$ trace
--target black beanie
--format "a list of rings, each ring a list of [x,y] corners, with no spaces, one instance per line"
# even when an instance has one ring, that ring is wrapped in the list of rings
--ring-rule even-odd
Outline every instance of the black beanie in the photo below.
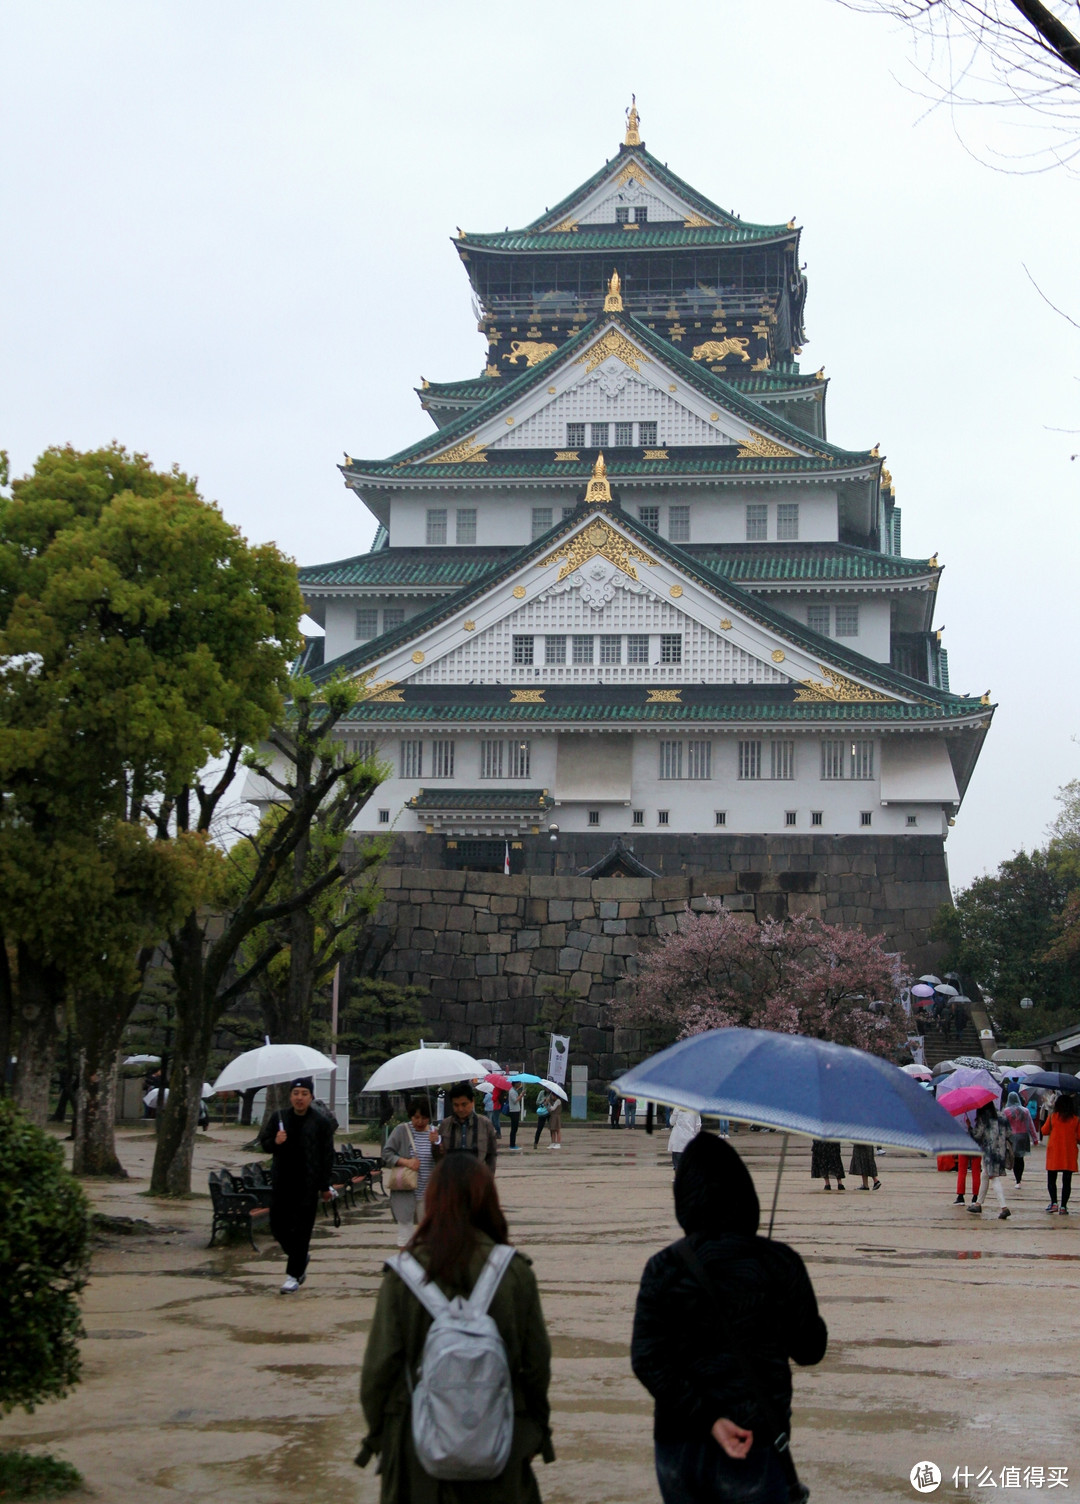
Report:
[[[290,1084],[290,1090],[297,1088],[303,1088],[313,1095],[314,1093],[314,1083],[312,1077],[306,1076],[293,1079]]]
[[[686,1234],[698,1232],[752,1236],[757,1233],[760,1215],[759,1201],[750,1173],[736,1150],[726,1141],[707,1134],[698,1134],[681,1155],[674,1183],[675,1209],[678,1222]]]

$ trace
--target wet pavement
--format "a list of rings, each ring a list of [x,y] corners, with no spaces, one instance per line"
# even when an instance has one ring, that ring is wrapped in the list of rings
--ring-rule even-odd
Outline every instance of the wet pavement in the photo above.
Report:
[[[1075,1336],[1080,1293],[1080,1220],[1046,1216],[1041,1150],[1031,1156],[1023,1188],[1008,1190],[1014,1217],[1003,1223],[989,1207],[981,1219],[952,1204],[955,1180],[916,1155],[878,1155],[883,1190],[826,1194],[809,1177],[809,1146],[793,1139],[781,1189],[776,1234],[803,1253],[830,1330],[829,1354],[817,1369],[796,1370],[794,1453],[816,1504],[866,1504],[919,1497],[908,1481],[913,1464],[930,1458],[945,1474],[938,1499],[1043,1499],[1048,1489],[1002,1484],[1001,1468],[1069,1466],[1069,1485],[1053,1498],[1080,1491],[1080,1355]],[[207,1251],[209,1197],[171,1204],[145,1195],[154,1140],[143,1130],[121,1130],[118,1148],[133,1179],[91,1189],[98,1211],[151,1224],[98,1242],[85,1301],[84,1379],[69,1399],[0,1421],[0,1445],[43,1445],[78,1465],[98,1499],[158,1504],[224,1498],[235,1504],[290,1504],[297,1498],[376,1504],[378,1480],[351,1463],[363,1431],[357,1400],[358,1373],[383,1261],[397,1246],[386,1203],[345,1213],[340,1232],[319,1218],[308,1282],[296,1296],[280,1296],[284,1260],[266,1232],[256,1234],[259,1253],[240,1243]],[[649,1254],[677,1236],[663,1136],[569,1124],[562,1149],[504,1156],[497,1178],[514,1239],[535,1262],[554,1348],[553,1421],[558,1462],[537,1470],[546,1504],[655,1504],[658,1496],[651,1465],[651,1403],[628,1369],[629,1336],[638,1277]],[[198,1139],[196,1185],[214,1168],[243,1164],[250,1130],[216,1128]],[[753,1171],[767,1215],[779,1153],[780,1135],[742,1133],[733,1140]],[[984,1468],[993,1468],[994,1488],[973,1484]],[[972,1471],[968,1487],[952,1483],[957,1467]]]

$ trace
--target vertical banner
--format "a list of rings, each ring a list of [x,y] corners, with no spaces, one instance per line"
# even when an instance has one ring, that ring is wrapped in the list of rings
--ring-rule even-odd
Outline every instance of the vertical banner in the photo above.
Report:
[[[568,1049],[571,1037],[552,1034],[549,1055],[548,1079],[560,1085],[565,1083],[568,1058]]]

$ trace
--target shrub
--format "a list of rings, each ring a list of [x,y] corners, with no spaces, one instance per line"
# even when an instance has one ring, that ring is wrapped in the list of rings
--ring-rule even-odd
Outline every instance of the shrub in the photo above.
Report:
[[[29,1411],[42,1401],[63,1397],[79,1379],[81,1364],[78,1342],[83,1333],[78,1297],[85,1283],[88,1263],[88,1209],[84,1193],[64,1167],[61,1148],[47,1133],[33,1125],[9,1100],[0,1100],[0,1205],[4,1210],[0,1233],[0,1414],[20,1406]]]

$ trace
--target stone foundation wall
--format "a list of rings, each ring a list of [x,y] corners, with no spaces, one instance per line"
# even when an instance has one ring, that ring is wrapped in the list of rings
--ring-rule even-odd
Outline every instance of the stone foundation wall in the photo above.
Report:
[[[399,841],[395,855],[402,865],[387,865],[380,878],[385,897],[376,919],[380,938],[391,943],[379,974],[428,993],[427,1021],[432,1037],[506,1063],[528,1060],[536,1050],[546,1062],[547,1033],[561,1013],[562,1031],[572,1033],[571,1062],[588,1065],[591,1078],[604,1081],[631,1062],[640,1043],[635,1034],[615,1028],[610,1005],[629,988],[641,947],[674,930],[684,909],[704,910],[712,898],[756,921],[800,913],[885,935],[888,949],[901,951],[916,974],[941,959],[928,937],[933,914],[950,896],[942,842],[929,838],[695,837],[678,876],[596,878],[526,871],[512,875],[445,870],[441,838],[412,835]],[[645,837],[634,842],[635,856],[656,870],[662,855],[673,865],[670,848],[653,853]],[[582,853],[559,852],[560,867]],[[604,841],[592,861],[608,850]],[[704,871],[684,870],[701,862]]]

